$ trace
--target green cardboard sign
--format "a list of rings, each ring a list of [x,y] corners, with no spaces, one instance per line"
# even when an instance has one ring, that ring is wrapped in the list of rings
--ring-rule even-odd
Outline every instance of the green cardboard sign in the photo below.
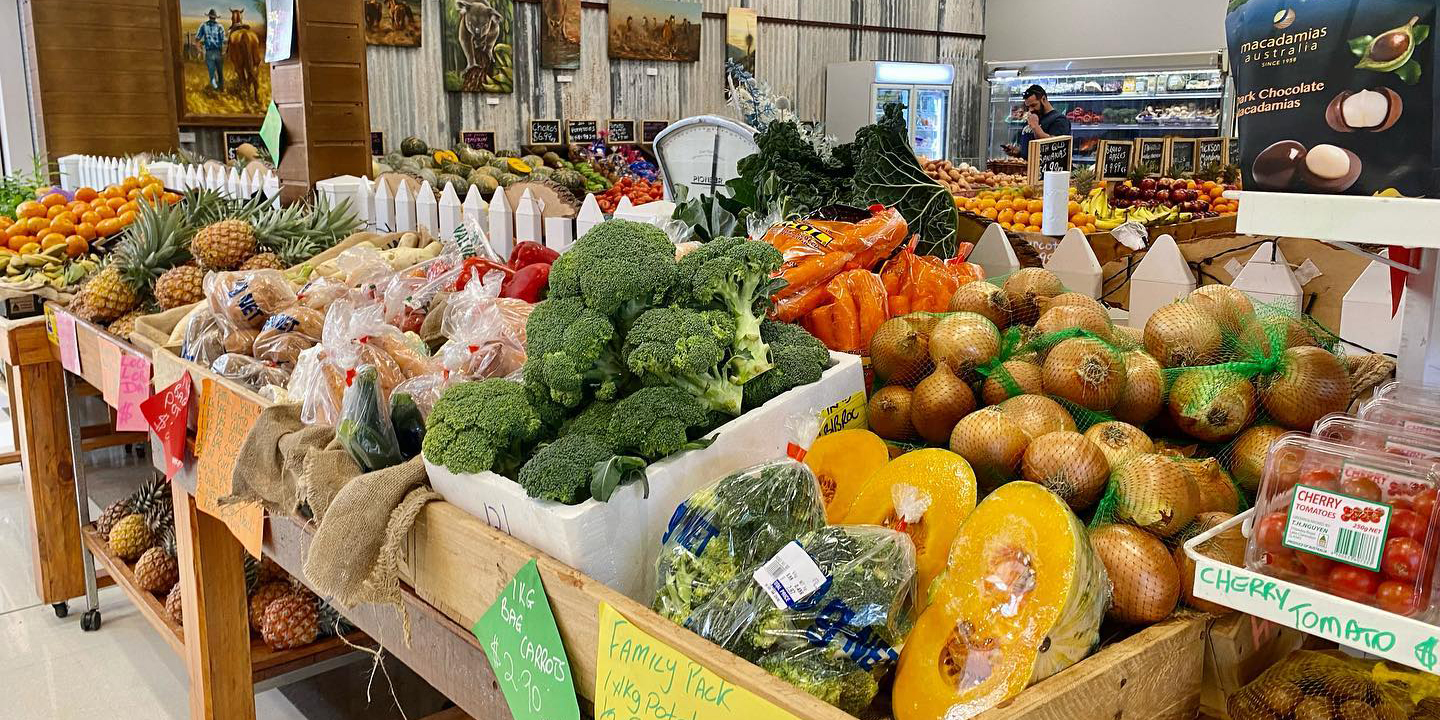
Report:
[[[484,649],[514,720],[579,720],[579,711],[571,669],[536,564],[533,559],[518,571],[497,600],[476,622],[471,630]]]
[[[281,156],[281,137],[283,125],[278,105],[272,99],[268,108],[259,132],[261,139],[265,145],[272,162],[278,167]]]

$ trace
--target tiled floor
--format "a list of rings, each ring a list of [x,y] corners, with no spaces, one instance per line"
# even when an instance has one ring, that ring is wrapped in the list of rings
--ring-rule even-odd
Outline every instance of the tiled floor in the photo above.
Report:
[[[85,720],[111,718],[157,720],[188,717],[188,679],[183,664],[116,587],[100,591],[103,625],[99,632],[81,632],[78,620],[86,604],[83,597],[72,601],[70,617],[58,619],[50,606],[41,604],[34,590],[29,540],[30,532],[19,465],[0,466],[0,689],[0,720]],[[365,699],[370,663],[364,659],[310,679],[256,695],[257,717],[261,720],[328,720],[332,718],[402,718],[381,678],[371,688],[372,703]],[[91,453],[91,498],[103,505],[128,493],[140,482],[145,470],[118,449]],[[411,720],[441,709],[443,699],[401,665],[392,660],[386,663]],[[11,434],[7,417],[0,413],[0,446],[9,446]]]

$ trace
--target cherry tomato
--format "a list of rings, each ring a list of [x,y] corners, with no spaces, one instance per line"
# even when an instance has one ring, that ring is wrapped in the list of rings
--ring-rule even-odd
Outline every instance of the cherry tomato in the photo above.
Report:
[[[1424,519],[1428,520],[1432,518],[1437,495],[1437,491],[1433,488],[1421,491],[1410,499],[1413,510]]]
[[[1340,482],[1340,492],[1358,498],[1378,503],[1381,497],[1381,489],[1377,484],[1367,478],[1348,478]]]
[[[1300,563],[1296,556],[1298,554],[1286,549],[1284,550],[1266,552],[1262,557],[1262,563],[1273,571],[1284,574],[1303,575],[1305,568]]]
[[[1393,581],[1385,581],[1380,584],[1376,592],[1376,604],[1382,609],[1396,614],[1407,615],[1415,613],[1419,608],[1419,598],[1411,586],[1404,583]]]
[[[1400,537],[1407,537],[1423,543],[1427,536],[1429,520],[1411,510],[1405,509],[1395,509],[1392,514],[1388,532],[1389,538]]]
[[[1324,580],[1332,569],[1335,563],[1329,559],[1309,552],[1297,551],[1295,555],[1299,562],[1304,568],[1307,575],[1313,578]]]
[[[1331,592],[1339,596],[1353,600],[1363,602],[1372,598],[1380,582],[1380,574],[1338,563],[1330,572],[1328,579]]]
[[[1281,510],[1265,516],[1257,526],[1255,531],[1256,543],[1267,552],[1278,552],[1286,550],[1283,541],[1287,520],[1287,514]]]
[[[1299,483],[1315,487],[1333,487],[1338,480],[1338,475],[1332,470],[1325,468],[1313,468],[1304,472],[1300,477]]]
[[[1396,580],[1413,581],[1419,577],[1424,563],[1424,545],[1409,537],[1395,537],[1386,542],[1381,568],[1387,576]]]

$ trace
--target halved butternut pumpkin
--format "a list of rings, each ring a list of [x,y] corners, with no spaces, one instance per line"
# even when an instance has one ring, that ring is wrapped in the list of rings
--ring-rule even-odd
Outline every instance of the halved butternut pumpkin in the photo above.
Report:
[[[837,523],[871,475],[890,460],[887,445],[878,435],[864,429],[849,429],[828,434],[815,439],[805,457],[805,463],[817,477],[820,483],[828,523]]]
[[[1079,661],[1095,649],[1110,590],[1102,565],[1091,549],[1083,526],[1062,499],[1040,485],[1021,481],[1003,485],[981,502],[960,529],[951,548],[949,565],[930,606],[922,613],[901,652],[893,692],[893,710],[896,720],[964,720],[993,708],[1038,681]]]
[[[924,608],[932,582],[945,568],[952,543],[963,522],[975,508],[977,490],[975,475],[968,462],[957,454],[945,449],[931,448],[910,452],[889,462],[871,475],[839,522],[845,524],[864,524],[881,525],[906,532],[915,544],[918,582],[917,607]]]

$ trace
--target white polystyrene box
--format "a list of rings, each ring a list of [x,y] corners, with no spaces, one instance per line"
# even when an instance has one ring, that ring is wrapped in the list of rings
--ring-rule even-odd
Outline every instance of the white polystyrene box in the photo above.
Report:
[[[735,471],[771,459],[784,458],[793,418],[806,413],[820,414],[839,403],[851,407],[864,405],[864,378],[860,357],[832,352],[832,364],[818,382],[793,389],[710,433],[715,441],[707,448],[673,455],[646,468],[650,497],[645,497],[639,483],[619,487],[607,503],[592,499],[574,506],[529,497],[517,483],[495,473],[456,474],[426,461],[432,488],[450,502],[483,521],[640,602],[649,604],[655,581],[655,562],[662,536],[677,506],[693,493]]]

